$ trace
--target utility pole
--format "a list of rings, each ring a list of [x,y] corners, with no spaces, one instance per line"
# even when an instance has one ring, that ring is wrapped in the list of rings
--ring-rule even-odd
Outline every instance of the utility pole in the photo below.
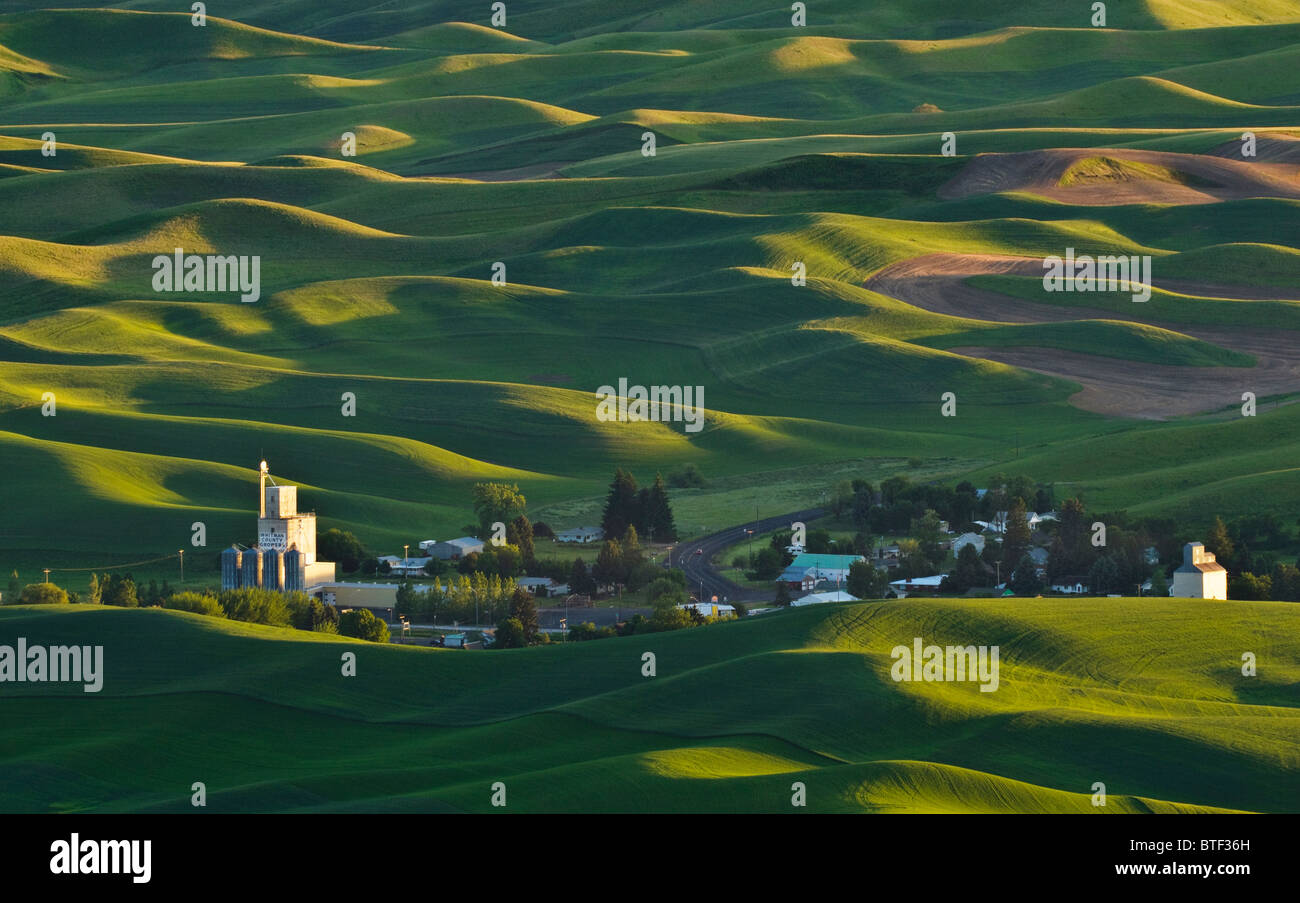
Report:
[[[184,581],[184,577],[183,558],[184,549],[178,550],[178,554],[180,566],[180,580],[182,584]]]
[[[44,582],[48,584],[49,580],[48,579],[51,568],[43,568],[44,576]]]

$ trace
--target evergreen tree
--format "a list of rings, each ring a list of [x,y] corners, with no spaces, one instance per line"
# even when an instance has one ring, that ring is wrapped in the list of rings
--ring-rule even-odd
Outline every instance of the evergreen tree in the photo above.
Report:
[[[1215,555],[1218,562],[1225,565],[1233,560],[1235,551],[1234,544],[1229,536],[1226,526],[1220,517],[1216,516],[1213,525],[1206,537],[1205,542],[1206,549]]]
[[[656,474],[656,478],[649,492],[646,504],[646,519],[650,538],[656,542],[675,542],[678,536],[671,507],[662,474]]]
[[[608,539],[622,536],[629,525],[637,523],[638,493],[635,478],[621,467],[617,469],[609,490],[601,524],[604,534]]]
[[[1018,567],[1020,561],[1028,552],[1031,546],[1031,532],[1028,524],[1026,508],[1023,500],[1017,497],[1012,503],[1007,515],[1007,521],[1003,540],[1002,561],[1004,571]]]
[[[1119,571],[1111,555],[1102,555],[1094,562],[1088,574],[1090,592],[1095,595],[1103,595],[1118,589]]]
[[[580,556],[574,559],[569,576],[569,585],[572,592],[580,594],[589,594],[594,591],[594,585],[584,561]]]
[[[948,576],[950,592],[963,593],[972,588],[985,586],[991,583],[974,543],[967,543],[959,550],[954,568]]]
[[[593,577],[598,584],[612,584],[622,582],[624,577],[620,544],[614,540],[606,540],[603,544],[591,572]]]
[[[623,573],[629,574],[642,563],[643,559],[637,528],[629,524],[621,539],[621,557]]]
[[[107,576],[102,586],[102,604],[123,607],[138,607],[139,603],[136,586],[130,575],[123,576],[115,573]]]
[[[1032,558],[1026,554],[1020,557],[1008,586],[1016,596],[1034,596],[1042,590],[1042,583],[1037,574],[1037,570]]]

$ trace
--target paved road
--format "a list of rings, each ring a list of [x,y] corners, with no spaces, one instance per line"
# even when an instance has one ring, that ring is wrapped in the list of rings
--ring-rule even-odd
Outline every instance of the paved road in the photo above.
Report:
[[[640,607],[596,607],[571,607],[567,609],[568,625],[570,629],[583,622],[592,622],[596,627],[612,626],[639,613],[648,618],[653,614],[653,609]],[[560,630],[560,620],[566,617],[566,610],[563,606],[558,608],[538,608],[539,625],[543,629]]]
[[[746,530],[755,529],[758,534],[782,528],[789,528],[791,523],[798,521],[806,523],[824,514],[823,508],[813,508],[767,518],[757,521],[757,528],[753,522],[732,527],[691,542],[684,542],[673,548],[671,566],[680,567],[686,574],[688,591],[698,595],[702,585],[705,600],[716,594],[719,600],[740,601],[770,600],[774,594],[771,589],[758,590],[742,587],[719,575],[710,559],[724,549],[746,539]],[[696,554],[696,550],[702,550],[702,554]]]

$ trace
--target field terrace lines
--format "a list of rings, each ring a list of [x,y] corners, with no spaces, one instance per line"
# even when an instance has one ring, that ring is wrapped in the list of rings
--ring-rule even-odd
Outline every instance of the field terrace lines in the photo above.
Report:
[[[1159,420],[1217,410],[1240,401],[1242,392],[1251,391],[1258,397],[1300,392],[1300,343],[1293,332],[1229,327],[1191,327],[1184,324],[1160,324],[1141,317],[1138,308],[1130,316],[1081,306],[1060,307],[1036,303],[966,285],[969,276],[997,274],[1042,277],[1042,259],[992,255],[937,254],[916,257],[884,268],[863,284],[865,288],[932,312],[991,322],[1031,324],[1089,319],[1120,320],[1158,326],[1232,350],[1254,355],[1258,363],[1253,368],[1170,366],[1039,347],[951,347],[950,351],[1073,380],[1084,387],[1069,399],[1077,408],[1101,414]],[[1247,289],[1188,283],[1161,283],[1159,287],[1211,297],[1251,297]],[[1300,299],[1300,292],[1262,288],[1253,297]]]

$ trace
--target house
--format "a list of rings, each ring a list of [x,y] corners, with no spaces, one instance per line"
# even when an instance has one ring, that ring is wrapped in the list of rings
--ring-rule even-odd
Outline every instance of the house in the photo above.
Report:
[[[1088,577],[1077,575],[1068,575],[1055,579],[1051,585],[1051,591],[1067,594],[1083,594],[1089,591]]]
[[[564,596],[569,593],[570,587],[566,584],[561,584],[548,577],[519,577],[514,579],[517,586],[526,588],[535,595],[550,597]]]
[[[829,591],[831,592],[811,593],[791,602],[791,606],[799,607],[814,604],[838,602],[852,602],[861,601],[856,597],[844,591]]]
[[[1207,551],[1200,541],[1185,544],[1183,551],[1183,564],[1174,571],[1171,596],[1184,598],[1227,599],[1227,571],[1223,566],[1217,563],[1215,554]]]
[[[557,532],[555,536],[555,542],[574,543],[589,543],[601,541],[604,537],[603,531],[600,527],[592,526],[585,526]]]
[[[936,592],[946,575],[941,574],[922,577],[909,578],[890,582],[890,587],[899,598],[905,598],[909,592],[926,592],[931,593]]]
[[[418,549],[423,553],[427,553],[431,546],[437,545],[437,541],[431,539],[418,542]]]
[[[481,540],[467,536],[443,542],[438,542],[426,549],[430,556],[445,560],[458,560],[470,554],[482,553],[485,544]]]
[[[395,576],[426,576],[425,566],[433,559],[431,557],[411,558],[403,558],[399,556],[381,556],[376,560],[389,565],[390,573]]]
[[[678,608],[694,610],[704,617],[725,617],[734,615],[735,609],[733,605],[714,602],[694,602],[677,605]]]
[[[819,580],[825,579],[837,583],[841,583],[847,580],[849,570],[853,563],[866,561],[865,556],[855,555],[816,554],[806,552],[797,556],[789,567],[794,568],[807,568]]]
[[[986,541],[982,535],[972,532],[962,534],[953,540],[952,545],[952,551],[955,557],[961,550],[965,545],[973,545],[977,553],[982,554],[984,550]]]

